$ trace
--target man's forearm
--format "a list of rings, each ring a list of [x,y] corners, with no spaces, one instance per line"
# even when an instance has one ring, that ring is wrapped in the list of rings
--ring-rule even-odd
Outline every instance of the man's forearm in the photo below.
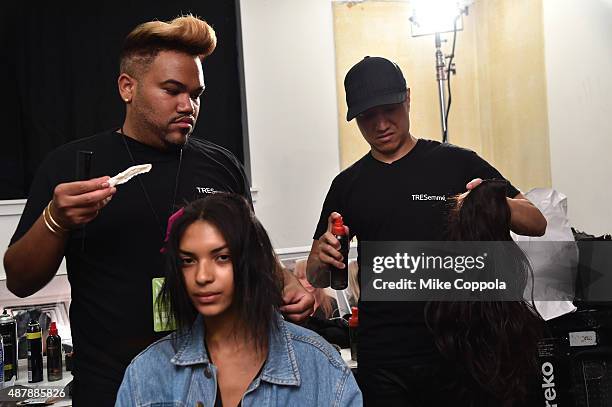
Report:
[[[4,256],[4,266],[7,277],[7,288],[14,294],[20,297],[26,297],[36,292],[42,288],[52,279],[60,265],[63,257],[67,236],[54,234],[46,227],[41,216],[32,226],[28,232],[8,248]]]
[[[541,236],[545,233],[547,225],[547,221],[538,208],[533,205],[529,200],[520,198],[506,198],[511,211],[511,230],[517,234],[528,236]]]

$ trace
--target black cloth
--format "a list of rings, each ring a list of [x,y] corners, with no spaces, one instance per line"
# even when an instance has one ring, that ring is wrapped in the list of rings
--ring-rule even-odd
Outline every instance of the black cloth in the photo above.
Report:
[[[438,407],[443,406],[466,407],[499,407],[501,402],[482,392],[459,392],[455,386],[456,372],[452,366],[446,365],[442,360],[438,363],[419,364],[398,368],[379,368],[363,369],[359,368],[356,379],[364,397],[364,407],[371,407],[383,406],[388,407]]]
[[[472,151],[452,145],[420,138],[410,152],[391,164],[378,161],[369,153],[338,175],[333,181],[324,203],[319,222],[313,238],[317,239],[326,231],[328,216],[334,211],[341,213],[352,237],[356,235],[359,241],[435,241],[444,240],[450,204],[449,198],[465,191],[466,184],[474,178],[493,179],[504,179],[498,171]],[[396,367],[428,362],[438,358],[432,336],[424,323],[423,302],[367,302],[359,300],[359,369],[370,367]],[[508,197],[516,196],[520,192],[508,183]]]
[[[241,86],[242,68],[238,8],[235,1],[174,0],[167,1],[131,0],[120,2],[96,2],[94,14],[89,3],[68,1],[50,2],[37,2],[36,7],[17,1],[3,1],[0,16],[0,77],[4,79],[3,93],[11,96],[11,103],[5,103],[0,113],[4,136],[0,156],[0,200],[26,198],[38,166],[50,152],[64,144],[113,126],[125,116],[125,104],[117,93],[117,83],[119,56],[126,35],[139,24],[152,20],[167,21],[186,13],[201,16],[214,28],[218,40],[215,50],[206,60],[203,67],[206,90],[201,97],[201,106],[198,123],[193,134],[229,149],[244,163],[243,100]]]
[[[191,137],[185,146],[180,160],[180,150],[160,151],[113,131],[108,131],[94,136],[69,143],[52,152],[41,165],[34,180],[27,203],[11,244],[24,235],[40,215],[51,198],[56,184],[74,181],[76,165],[76,152],[80,150],[94,151],[91,177],[112,176],[135,164],[152,163],[151,171],[117,187],[117,192],[97,217],[84,228],[72,232],[68,240],[65,253],[68,276],[71,286],[70,318],[75,357],[75,405],[113,405],[125,369],[133,357],[155,340],[168,333],[154,333],[153,319],[152,278],[164,276],[164,261],[161,252],[168,217],[172,211],[190,201],[218,191],[236,192],[250,199],[250,190],[241,164],[230,152],[209,142]],[[128,150],[132,153],[135,163],[131,160]]]
[[[337,345],[341,348],[346,348],[350,347],[350,343],[348,322],[339,315],[338,305],[336,299],[330,297],[332,313],[329,319],[326,315],[321,306],[317,307],[314,313],[301,323],[303,327],[311,330],[322,336],[326,340],[330,343]]]

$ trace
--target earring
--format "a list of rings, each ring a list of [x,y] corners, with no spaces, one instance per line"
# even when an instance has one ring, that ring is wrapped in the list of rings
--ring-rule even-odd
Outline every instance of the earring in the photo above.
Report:
[[[129,98],[125,98],[124,100],[127,104],[128,102],[129,104],[130,100]]]

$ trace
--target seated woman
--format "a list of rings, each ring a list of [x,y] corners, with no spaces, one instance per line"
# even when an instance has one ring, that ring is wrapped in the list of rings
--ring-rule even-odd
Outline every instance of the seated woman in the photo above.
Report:
[[[306,277],[306,259],[298,259],[295,263],[294,275],[302,285],[306,291],[313,295],[315,301],[313,313],[309,316],[320,319],[325,320],[340,316],[336,299],[329,295],[324,288],[317,288],[312,286]]]
[[[177,325],[177,331],[153,344],[134,359],[127,369],[117,397],[116,406],[182,405],[187,406],[332,406],[362,406],[361,394],[350,371],[338,354],[326,341],[313,332],[284,321],[278,312],[282,299],[282,280],[278,274],[276,257],[268,236],[245,200],[238,195],[219,193],[189,204],[173,223],[165,250],[168,262],[166,280],[159,299],[167,303]]]
[[[543,321],[533,306],[520,298],[532,271],[528,259],[517,245],[512,241],[510,233],[510,210],[506,198],[507,181],[486,180],[469,192],[458,197],[449,224],[448,239],[456,241],[489,241],[504,242],[502,251],[497,253],[506,277],[513,277],[514,301],[497,301],[429,302],[425,309],[426,322],[434,337],[437,348],[449,364],[447,370],[455,372],[454,377],[447,381],[447,391],[452,394],[454,406],[507,407],[539,405],[533,401],[534,389],[538,385],[537,344],[543,333]]]
[[[348,348],[350,344],[349,330],[347,321],[341,317],[336,299],[331,296],[333,290],[329,288],[314,288],[308,281],[306,277],[306,259],[299,259],[295,264],[294,275],[303,286],[307,292],[311,293],[315,299],[314,312],[301,324],[306,328],[314,331],[323,337],[330,343],[336,345],[341,348]],[[329,294],[327,290],[332,291]]]

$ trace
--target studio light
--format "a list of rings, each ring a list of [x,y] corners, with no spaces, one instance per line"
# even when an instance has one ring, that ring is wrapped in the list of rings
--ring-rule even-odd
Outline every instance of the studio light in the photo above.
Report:
[[[459,18],[457,22],[457,30],[462,30],[462,21],[461,16],[463,8],[466,7],[463,2],[455,0],[411,0],[412,13],[410,20],[412,23],[412,35],[413,37],[454,31],[455,20]]]

